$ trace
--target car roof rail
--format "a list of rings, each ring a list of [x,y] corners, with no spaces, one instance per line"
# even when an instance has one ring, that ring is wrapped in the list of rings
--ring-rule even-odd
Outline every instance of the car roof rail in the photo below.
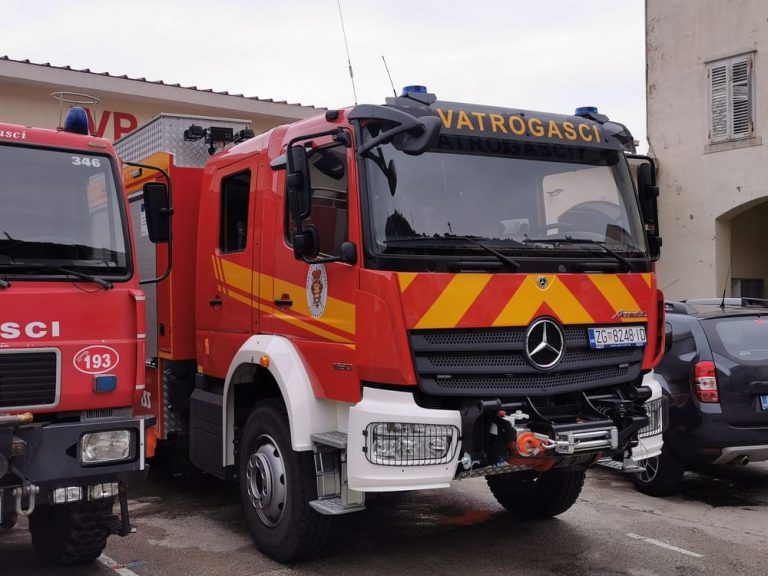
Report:
[[[688,305],[685,301],[665,301],[665,312],[671,313],[684,314],[693,314],[697,312],[693,307]]]
[[[716,298],[694,299],[684,300],[683,302],[691,306],[704,306],[747,307],[753,307],[768,308],[768,299],[749,297],[731,297],[727,298]]]

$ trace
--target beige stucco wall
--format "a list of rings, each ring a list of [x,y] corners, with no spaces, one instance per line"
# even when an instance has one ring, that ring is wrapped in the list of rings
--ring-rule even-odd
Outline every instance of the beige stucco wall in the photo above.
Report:
[[[745,228],[734,228],[734,219],[743,207],[768,195],[768,149],[761,142],[768,137],[768,60],[758,47],[768,47],[768,4],[763,0],[646,0],[647,92],[649,152],[659,160],[661,229],[664,239],[663,254],[658,266],[659,284],[670,298],[703,297],[721,294],[727,278],[731,249],[731,236],[740,234]],[[708,61],[750,52],[755,50],[755,138],[735,144],[708,145],[708,87],[706,65]],[[734,262],[733,277],[751,270],[763,270],[768,283],[768,269],[745,261],[747,255],[742,252],[739,263]],[[764,238],[759,233],[768,223],[760,225],[756,216],[738,223],[754,231],[749,240]],[[753,260],[768,259],[768,248],[764,242],[762,247],[753,246],[748,257]],[[743,234],[736,239],[742,247],[746,242]]]
[[[140,81],[5,60],[0,60],[0,121],[55,129],[59,124],[59,103],[50,97],[51,92],[66,91],[88,94],[99,98],[97,106],[89,106],[94,123],[93,131],[111,140],[120,135],[135,122],[139,126],[160,113],[171,113],[244,119],[250,121],[257,134],[275,126],[322,113],[324,109],[256,100]]]

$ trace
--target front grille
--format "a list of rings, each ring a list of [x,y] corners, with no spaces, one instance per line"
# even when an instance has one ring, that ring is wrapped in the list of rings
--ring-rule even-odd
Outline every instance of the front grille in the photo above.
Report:
[[[665,416],[667,405],[667,397],[662,397],[655,400],[647,402],[644,404],[650,422],[638,432],[638,436],[641,438],[657,435],[663,432],[664,425],[667,420]]]
[[[559,364],[549,371],[541,371],[529,363],[524,352],[524,341],[527,327],[486,329],[418,330],[409,332],[419,386],[426,394],[458,396],[466,394],[474,396],[492,395],[496,396],[513,395],[535,396],[556,394],[613,385],[631,381],[639,377],[644,350],[639,348],[590,349],[586,326],[564,326],[565,351]]]
[[[57,402],[58,376],[58,351],[15,351],[0,351],[0,409],[14,409],[35,407],[52,406]]]

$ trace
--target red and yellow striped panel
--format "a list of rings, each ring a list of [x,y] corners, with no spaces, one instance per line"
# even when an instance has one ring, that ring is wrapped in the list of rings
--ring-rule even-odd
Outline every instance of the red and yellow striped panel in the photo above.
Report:
[[[494,326],[526,326],[536,317],[545,315],[554,317],[564,324],[598,324],[622,322],[646,322],[642,314],[653,310],[655,305],[655,281],[652,274],[566,274],[536,275],[399,273],[398,277],[407,327],[418,329],[449,328],[476,328]]]
[[[317,339],[346,344],[354,344],[356,307],[352,303],[329,296],[322,316],[318,318],[312,316],[306,298],[306,287],[253,271],[245,267],[212,255],[212,265],[218,288],[225,296],[257,309]],[[272,300],[274,294],[288,293],[293,295],[293,306],[289,309],[275,307]]]

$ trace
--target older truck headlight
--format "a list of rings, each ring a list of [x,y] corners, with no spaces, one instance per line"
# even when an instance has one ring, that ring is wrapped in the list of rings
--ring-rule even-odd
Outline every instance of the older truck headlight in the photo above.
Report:
[[[366,456],[369,462],[374,464],[396,466],[414,466],[439,464],[449,462],[455,454],[459,431],[455,426],[447,425],[403,423],[390,422],[388,423],[370,423],[366,429]]]
[[[133,436],[131,430],[114,430],[100,432],[86,433],[81,438],[80,460],[85,465],[91,465],[126,461],[133,458],[132,441]]]

